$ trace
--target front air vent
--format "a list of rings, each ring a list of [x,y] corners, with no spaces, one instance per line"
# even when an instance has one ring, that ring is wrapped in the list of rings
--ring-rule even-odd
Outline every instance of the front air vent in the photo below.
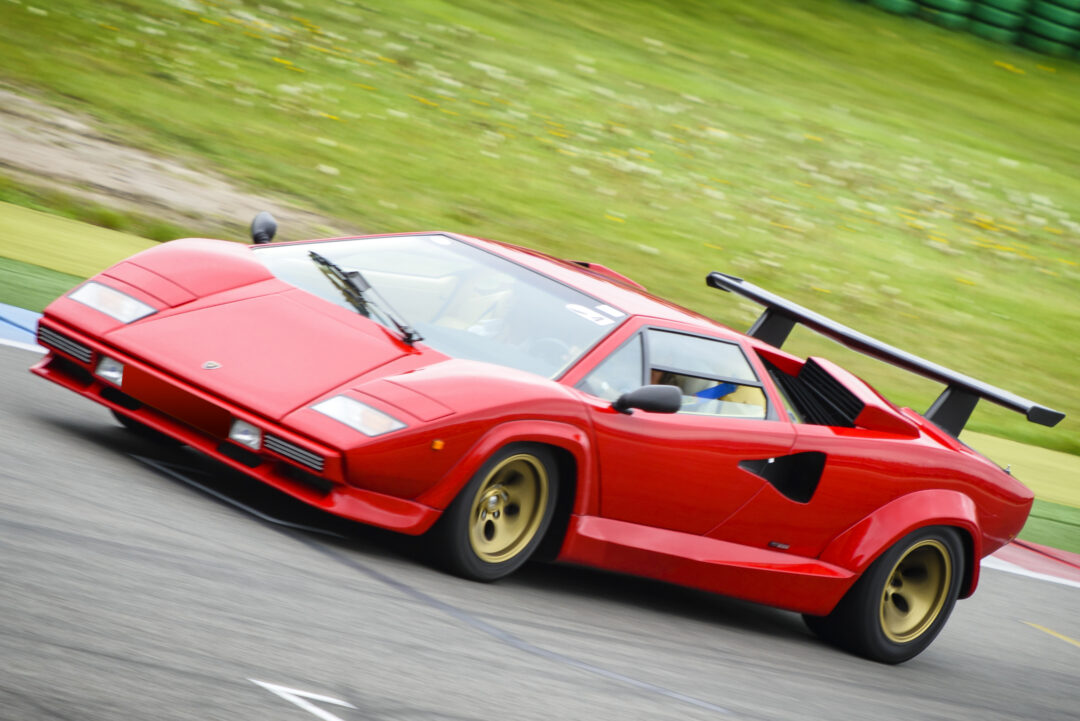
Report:
[[[61,351],[85,363],[89,363],[92,357],[92,349],[68,337],[57,332],[46,326],[39,326],[38,339],[41,344]]]
[[[265,434],[263,440],[263,444],[266,449],[320,472],[324,469],[325,460],[322,456],[276,436]]]
[[[104,398],[124,408],[131,410],[138,410],[143,407],[142,403],[129,395],[111,386],[103,386],[100,391],[100,395]]]
[[[258,454],[248,449],[227,441],[223,441],[217,446],[217,451],[223,455],[250,468],[258,467],[263,461]]]
[[[334,484],[330,481],[290,464],[282,464],[285,468],[285,475],[293,481],[313,491],[322,496],[328,495],[333,489]]]

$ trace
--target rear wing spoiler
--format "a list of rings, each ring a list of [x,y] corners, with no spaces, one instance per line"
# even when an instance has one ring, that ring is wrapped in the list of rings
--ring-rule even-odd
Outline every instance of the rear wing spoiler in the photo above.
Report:
[[[945,389],[923,416],[955,437],[960,434],[979,400],[984,398],[1011,410],[1023,413],[1029,421],[1051,427],[1063,419],[1064,414],[896,348],[852,329],[737,277],[714,271],[707,276],[707,285],[718,289],[735,293],[763,305],[765,310],[748,331],[748,335],[780,348],[796,324],[802,325],[851,349],[945,385]]]

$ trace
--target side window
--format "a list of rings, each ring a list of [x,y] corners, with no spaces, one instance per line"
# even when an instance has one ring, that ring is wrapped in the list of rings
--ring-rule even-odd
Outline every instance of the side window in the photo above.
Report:
[[[578,389],[612,402],[625,392],[636,389],[644,384],[644,373],[642,339],[641,334],[637,334],[629,341],[613,352],[604,360],[587,376],[576,385]]]
[[[650,383],[678,386],[683,396],[682,412],[687,413],[756,419],[766,419],[768,409],[766,397],[760,382],[739,346],[735,344],[701,337],[659,330],[648,330],[647,335],[647,352]]]

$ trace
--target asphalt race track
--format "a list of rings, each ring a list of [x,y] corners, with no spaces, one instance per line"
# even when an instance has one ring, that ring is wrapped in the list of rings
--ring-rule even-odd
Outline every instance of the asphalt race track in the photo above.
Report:
[[[536,564],[513,578],[488,586],[451,577],[427,565],[415,543],[320,515],[181,449],[138,439],[118,426],[105,410],[27,373],[34,353],[0,348],[0,720],[313,719],[506,719],[1080,719],[1080,589],[986,569],[977,595],[959,603],[950,623],[929,651],[899,668],[875,664],[830,649],[814,639],[794,614],[646,581],[569,567]]]

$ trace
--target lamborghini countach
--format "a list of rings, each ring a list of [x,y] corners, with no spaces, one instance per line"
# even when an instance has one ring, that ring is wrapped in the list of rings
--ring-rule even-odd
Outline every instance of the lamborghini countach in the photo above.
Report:
[[[981,559],[1011,541],[1025,523],[1034,495],[1008,473],[957,439],[979,399],[991,401],[1052,427],[1063,414],[887,345],[734,276],[711,272],[707,284],[761,303],[765,311],[746,334],[655,297],[632,280],[599,264],[566,261],[520,247],[441,231],[273,243],[274,221],[262,213],[252,225],[253,244],[187,238],[152,247],[96,275],[50,304],[39,323],[38,340],[49,351],[32,372],[107,407],[129,428],[163,434],[327,513],[406,534],[422,535],[452,572],[484,582],[507,576],[531,558],[563,561],[658,579],[800,612],[813,632],[831,644],[885,663],[902,663],[928,647],[959,600],[976,591]],[[863,353],[942,383],[943,393],[924,413],[896,406],[859,378],[823,357],[802,358],[781,349],[794,326],[803,325]]]

